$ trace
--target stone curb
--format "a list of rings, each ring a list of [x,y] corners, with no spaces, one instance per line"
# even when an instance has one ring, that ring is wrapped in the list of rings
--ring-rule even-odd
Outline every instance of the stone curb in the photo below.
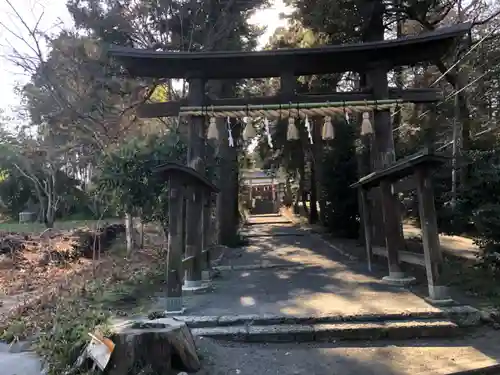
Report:
[[[312,266],[308,266],[299,264],[257,264],[255,265],[250,265],[218,266],[213,267],[214,270],[221,271],[233,271],[254,270],[274,269],[279,268],[298,268],[303,269]]]
[[[368,323],[348,323],[342,322],[330,324],[318,324],[258,326],[254,325],[219,327],[190,329],[193,335],[234,341],[253,342],[310,342],[314,341],[327,342],[342,340],[364,340],[387,339],[407,339],[425,337],[449,337],[459,332],[458,326],[450,321],[411,321]]]
[[[384,322],[388,323],[408,320],[421,321],[425,322],[425,319],[444,319],[452,321],[461,327],[469,327],[478,325],[480,322],[479,311],[468,306],[460,306],[456,307],[443,308],[441,311],[431,311],[424,309],[392,314],[375,314],[339,315],[311,316],[290,316],[269,314],[259,315],[254,314],[244,315],[200,316],[198,315],[174,316],[175,319],[185,322],[190,328],[208,328],[238,326],[242,325],[247,326],[298,325],[308,325],[334,323],[379,323]]]

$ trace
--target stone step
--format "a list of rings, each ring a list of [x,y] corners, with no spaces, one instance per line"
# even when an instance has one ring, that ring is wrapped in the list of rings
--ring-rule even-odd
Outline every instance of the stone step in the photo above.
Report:
[[[460,332],[459,326],[447,320],[427,319],[429,320],[406,320],[386,322],[344,322],[317,324],[290,324],[268,325],[261,326],[255,325],[222,326],[190,329],[193,335],[217,339],[234,341],[263,343],[278,342],[329,342],[343,340],[377,340],[386,339],[397,340],[421,338],[439,338],[452,336]]]

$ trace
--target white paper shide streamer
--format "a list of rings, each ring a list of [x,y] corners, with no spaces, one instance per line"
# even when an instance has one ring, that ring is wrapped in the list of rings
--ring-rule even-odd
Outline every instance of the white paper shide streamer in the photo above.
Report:
[[[227,117],[227,121],[226,121],[228,133],[228,139],[229,147],[234,147],[234,140],[232,134],[231,121],[230,117]]]
[[[308,116],[306,116],[305,121],[305,125],[307,132],[310,143],[311,144],[313,144],[313,139],[311,129],[311,127]]]
[[[269,121],[266,117],[264,120],[264,125],[267,138],[267,141],[270,148],[273,149],[272,137],[271,136],[269,125]]]

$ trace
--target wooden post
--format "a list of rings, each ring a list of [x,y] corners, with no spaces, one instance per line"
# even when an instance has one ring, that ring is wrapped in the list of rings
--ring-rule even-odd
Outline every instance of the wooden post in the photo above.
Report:
[[[372,269],[372,263],[373,253],[372,249],[371,226],[371,220],[369,207],[367,195],[367,191],[361,187],[359,189],[359,193],[361,204],[361,215],[363,223],[364,238],[367,260],[368,269],[371,273]]]
[[[432,180],[428,169],[421,167],[416,170],[415,175],[415,179],[417,187],[417,191],[424,252],[425,265],[428,282],[429,296],[430,300],[437,302],[451,302],[448,289],[444,284],[441,276],[443,260],[440,245],[434,200],[434,195],[432,185]]]
[[[184,284],[184,290],[190,290],[202,288],[201,260],[202,254],[202,235],[201,231],[202,195],[200,186],[188,187],[186,242],[186,270]],[[204,138],[205,118],[202,116],[191,116],[188,129],[188,164],[198,172],[205,176],[205,145]],[[204,97],[204,88],[205,82],[199,78],[190,78],[189,83],[188,104],[192,106],[202,106]]]
[[[184,290],[190,290],[197,289],[202,287],[202,235],[203,237],[202,225],[203,203],[202,198],[201,187],[197,186],[198,187],[188,187],[188,197],[187,214],[188,230],[186,240],[186,259],[185,257],[186,268],[184,284]]]
[[[167,259],[167,271],[166,280],[167,284],[166,291],[166,312],[171,313],[179,313],[183,311],[182,302],[182,280],[183,272],[182,259],[183,255],[182,252],[183,240],[182,236],[184,223],[182,219],[183,199],[183,188],[179,182],[174,178],[169,178],[169,213]]]
[[[202,264],[202,280],[209,281],[211,277],[211,263],[210,248],[212,244],[211,241],[212,238],[211,233],[212,228],[211,227],[211,194],[205,191],[204,190],[202,202],[203,200],[202,221],[202,247],[203,251]]]

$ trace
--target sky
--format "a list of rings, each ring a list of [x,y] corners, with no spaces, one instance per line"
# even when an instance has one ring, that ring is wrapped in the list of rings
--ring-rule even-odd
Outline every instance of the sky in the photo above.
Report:
[[[22,27],[21,23],[9,5],[9,1],[13,4],[16,10],[30,28],[34,25],[41,16],[40,26],[43,30],[56,32],[61,27],[71,27],[72,22],[65,5],[66,0],[0,0],[0,88],[4,94],[0,107],[8,111],[9,107],[19,105],[19,98],[12,92],[17,84],[26,82],[29,78],[25,72],[11,63],[7,57],[12,50],[12,45],[25,53],[29,53],[29,47],[23,44],[13,33],[26,37],[28,33],[26,29]],[[260,38],[259,43],[260,49],[266,44],[269,38],[278,27],[285,26],[286,21],[280,19],[279,15],[291,11],[284,5],[282,0],[272,0],[272,7],[256,12],[249,22],[262,26],[267,26],[266,33]]]

